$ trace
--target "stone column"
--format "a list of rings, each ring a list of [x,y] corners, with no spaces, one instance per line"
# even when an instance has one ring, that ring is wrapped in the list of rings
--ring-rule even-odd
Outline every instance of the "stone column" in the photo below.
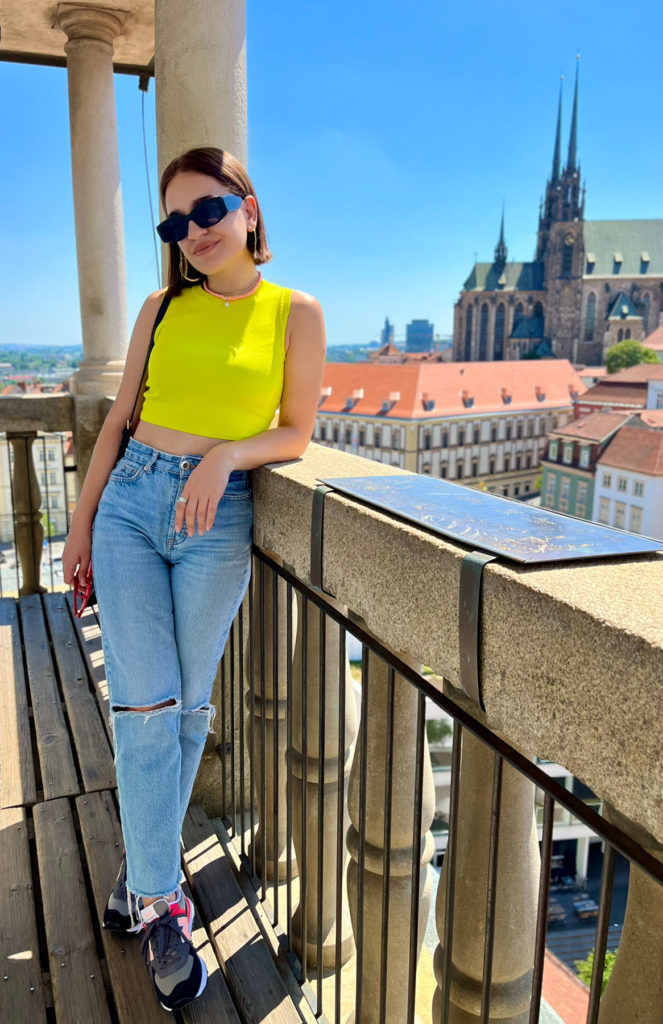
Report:
[[[434,852],[434,840],[429,828],[433,818],[435,803],[434,783],[427,743],[424,748],[422,796],[421,837],[417,850],[413,850],[414,806],[416,763],[418,693],[415,687],[396,673],[393,696],[393,733],[391,849],[389,873],[389,893],[385,1024],[403,1024],[407,1019],[409,977],[410,913],[412,899],[419,902],[416,953],[418,961],[432,901],[432,884],[428,865]],[[366,728],[366,814],[363,880],[363,940],[361,973],[362,999],[357,1024],[376,1024],[380,1021],[381,971],[381,934],[382,930],[385,833],[385,769],[387,742],[388,666],[378,657],[369,653]],[[351,823],[346,840],[351,857],[348,871],[348,894],[356,945],[360,946],[358,903],[360,892],[360,785],[363,733],[361,725],[351,771],[348,800]],[[419,890],[414,892],[413,859],[418,859],[420,866]]]
[[[197,0],[184,9],[181,0],[155,0],[155,58],[157,139],[159,175],[173,158],[191,147],[210,145],[226,149],[247,165],[247,122],[245,0]]]
[[[45,592],[46,588],[40,585],[40,571],[44,531],[41,519],[41,493],[32,455],[33,443],[37,436],[37,431],[17,432],[8,432],[7,438],[12,447],[13,461],[12,484],[17,553],[22,579],[19,595]]]
[[[301,884],[305,894],[305,916],[302,898],[292,918],[293,947],[301,959],[306,934],[306,966],[318,967],[317,935],[320,927],[322,938],[322,967],[334,967],[336,951],[336,920],[339,775],[338,757],[339,739],[342,745],[343,833],[347,829],[346,792],[350,772],[351,752],[357,730],[357,719],[352,676],[347,655],[343,666],[339,665],[339,626],[330,616],[322,615],[316,605],[306,602],[306,643],[304,636],[304,613],[301,594],[297,592],[297,628],[293,667],[293,726],[292,730],[293,788],[293,836]],[[344,883],[346,850],[343,846],[341,867],[342,907],[340,961],[344,964],[352,954],[353,944],[350,922],[343,912],[347,907]],[[345,674],[345,701],[340,707],[339,670]],[[322,872],[318,879],[318,855],[321,844]],[[321,706],[324,714],[324,727],[321,735],[319,717]],[[324,700],[321,700],[321,667],[324,672]],[[324,656],[321,662],[321,637],[324,642]],[[306,865],[305,878],[303,872],[304,856]]]
[[[600,1004],[599,1024],[624,1024],[627,1020],[644,1024],[661,1024],[663,1018],[663,887],[633,864],[630,869],[629,889],[624,923],[616,961]],[[604,805],[604,812],[611,821],[627,832],[659,860],[663,860],[663,847],[609,806]]]
[[[500,814],[492,976],[490,992],[490,1020],[506,1024],[528,1024],[533,965],[540,862],[534,807],[534,785],[504,762]],[[455,894],[449,1024],[469,1024],[480,1020],[494,762],[494,752],[467,730],[463,730],[456,849]],[[440,941],[433,960],[438,987],[433,998],[433,1020],[441,1020],[441,994],[444,981],[443,974],[447,861],[445,857],[436,900],[436,926]]]
[[[96,395],[116,395],[122,375],[128,343],[122,207],[113,77],[113,39],[122,32],[127,13],[120,10],[61,2],[56,8],[54,26],[66,33],[65,53],[67,57],[73,186],[79,284],[84,358],[72,380],[72,390],[79,394]]]

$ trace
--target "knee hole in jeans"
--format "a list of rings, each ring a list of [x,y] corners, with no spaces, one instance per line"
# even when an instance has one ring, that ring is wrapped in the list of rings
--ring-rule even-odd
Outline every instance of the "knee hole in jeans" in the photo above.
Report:
[[[176,706],[178,702],[174,699],[169,699],[169,700],[150,706],[120,706],[112,705],[112,712],[145,712],[161,710],[168,707],[172,707]]]

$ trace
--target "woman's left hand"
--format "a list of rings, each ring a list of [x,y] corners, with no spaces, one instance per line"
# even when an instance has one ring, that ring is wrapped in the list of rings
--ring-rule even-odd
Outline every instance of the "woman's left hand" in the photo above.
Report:
[[[184,487],[182,496],[189,498],[187,504],[178,501],[175,522],[175,530],[179,531],[186,525],[188,537],[193,536],[197,527],[200,535],[210,530],[214,522],[219,501],[225,492],[232,467],[223,452],[224,445],[220,444],[209,450],[191,473]]]

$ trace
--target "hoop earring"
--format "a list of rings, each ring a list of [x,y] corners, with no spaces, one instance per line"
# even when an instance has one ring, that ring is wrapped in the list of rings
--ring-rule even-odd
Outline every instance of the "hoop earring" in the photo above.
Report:
[[[187,261],[183,254],[181,250],[180,251],[179,266],[180,274],[184,279],[191,282],[195,282],[199,281],[201,274],[196,277],[192,277],[188,276],[186,272],[187,266]]]

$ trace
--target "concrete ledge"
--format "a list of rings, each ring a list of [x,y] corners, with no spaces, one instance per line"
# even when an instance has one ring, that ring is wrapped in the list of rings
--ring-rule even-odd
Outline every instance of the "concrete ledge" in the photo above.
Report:
[[[74,415],[73,395],[66,393],[60,394],[42,395],[3,396],[0,400],[0,430],[14,432],[38,430],[47,432],[52,431],[68,431],[73,429]]]
[[[558,761],[659,842],[663,842],[663,708],[663,554],[539,568],[490,563],[484,571],[480,657],[486,714],[473,710],[476,718],[526,753]],[[452,543],[341,496],[332,493],[325,498],[323,587],[359,616],[391,648],[443,675],[452,684],[448,694],[468,708],[473,708],[459,689],[458,598],[461,561],[472,548]],[[253,470],[256,545],[276,555],[309,583],[312,496],[320,477],[403,475],[405,471],[312,443],[302,459]]]

